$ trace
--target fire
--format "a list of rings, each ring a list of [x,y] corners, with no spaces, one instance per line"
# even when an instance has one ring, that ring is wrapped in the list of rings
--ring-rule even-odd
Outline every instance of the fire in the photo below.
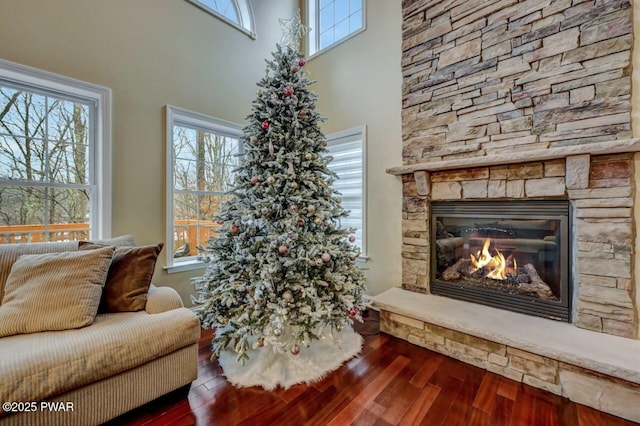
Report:
[[[501,252],[496,249],[496,255],[493,257],[489,251],[491,240],[487,239],[484,244],[482,250],[477,252],[476,256],[470,253],[471,262],[477,270],[484,268],[487,272],[486,277],[489,278],[499,280],[507,280],[507,260]],[[514,269],[516,266],[515,258],[513,261]]]

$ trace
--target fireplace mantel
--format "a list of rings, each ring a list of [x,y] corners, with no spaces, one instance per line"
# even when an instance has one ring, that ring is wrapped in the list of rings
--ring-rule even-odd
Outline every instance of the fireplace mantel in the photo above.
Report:
[[[581,154],[602,155],[623,153],[640,152],[640,138],[616,140],[563,147],[516,152],[505,154],[486,156],[480,156],[450,160],[432,161],[389,168],[385,172],[394,175],[403,175],[421,171],[429,172],[502,165],[559,159]]]

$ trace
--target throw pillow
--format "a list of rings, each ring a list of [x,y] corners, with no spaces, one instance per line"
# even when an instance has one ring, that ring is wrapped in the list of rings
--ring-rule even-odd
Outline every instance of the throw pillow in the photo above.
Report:
[[[26,255],[20,256],[13,265],[6,282],[3,303],[0,307],[0,337],[18,334],[78,328],[92,324],[98,309],[102,292],[114,251],[114,247],[107,247],[91,252],[67,252]]]
[[[116,247],[106,281],[103,292],[100,310],[104,312],[120,312],[139,311],[145,308],[148,290],[150,286],[157,258],[163,247],[163,243],[155,245],[136,247]],[[89,241],[79,241],[79,250],[93,250],[104,246],[98,243]]]

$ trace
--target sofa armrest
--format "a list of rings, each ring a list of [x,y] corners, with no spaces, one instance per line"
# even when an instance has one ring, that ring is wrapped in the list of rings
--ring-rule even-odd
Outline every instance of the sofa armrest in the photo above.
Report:
[[[145,311],[150,314],[159,313],[179,308],[184,306],[181,298],[176,290],[170,287],[157,287],[152,284],[147,294],[147,300],[145,308]]]

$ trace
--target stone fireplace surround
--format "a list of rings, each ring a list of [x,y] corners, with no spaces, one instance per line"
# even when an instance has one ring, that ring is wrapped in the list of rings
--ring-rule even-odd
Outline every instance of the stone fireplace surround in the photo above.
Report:
[[[633,9],[630,0],[403,0],[402,85],[402,166],[387,170],[403,180],[402,237],[402,288],[394,288],[373,298],[381,310],[381,327],[383,331],[510,378],[568,397],[575,401],[640,422],[640,341],[638,337],[638,286],[635,272],[636,226],[634,215],[638,179],[633,166],[640,158],[640,140],[631,139],[632,52],[639,49],[633,35]],[[569,199],[573,213],[571,275],[573,292],[572,324],[563,323],[432,295],[429,290],[429,212],[431,200],[547,199]]]
[[[632,218],[633,194],[633,153],[640,151],[640,139],[628,139],[591,144],[587,151],[583,145],[507,155],[422,163],[388,169],[389,173],[402,176],[404,185],[403,250],[403,285],[374,297],[374,302],[381,310],[381,327],[384,332],[518,381],[567,397],[572,400],[635,421],[640,421],[640,342],[637,338],[636,310],[632,275],[634,227]],[[571,232],[573,296],[572,325],[446,298],[429,294],[429,204],[433,200],[542,199],[567,199],[571,202],[574,219]]]

